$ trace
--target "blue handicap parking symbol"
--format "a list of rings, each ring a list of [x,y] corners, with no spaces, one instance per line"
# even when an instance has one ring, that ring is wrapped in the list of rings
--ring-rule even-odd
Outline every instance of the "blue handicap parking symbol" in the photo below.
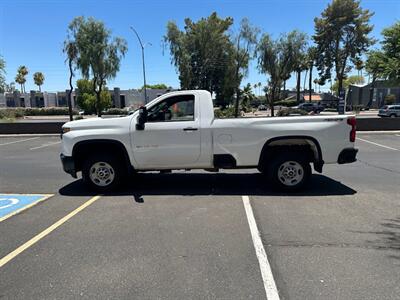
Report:
[[[53,195],[43,194],[0,194],[0,222],[36,204],[41,201],[42,201],[52,196]]]

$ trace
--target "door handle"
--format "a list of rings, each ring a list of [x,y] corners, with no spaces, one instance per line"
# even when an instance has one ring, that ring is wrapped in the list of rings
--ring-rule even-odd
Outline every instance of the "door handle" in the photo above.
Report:
[[[187,127],[189,128],[185,128],[182,130],[187,131],[196,131],[199,129],[197,128]]]

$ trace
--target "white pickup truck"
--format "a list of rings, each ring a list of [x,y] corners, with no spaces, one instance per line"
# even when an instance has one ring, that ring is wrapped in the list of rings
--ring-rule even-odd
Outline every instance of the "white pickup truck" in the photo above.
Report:
[[[357,150],[354,146],[356,130],[355,117],[346,115],[322,116],[305,116],[221,119],[215,118],[211,93],[201,90],[171,92],[158,97],[129,116],[117,118],[96,118],[69,122],[63,125],[61,159],[64,171],[76,178],[77,172],[82,171],[82,179],[92,188],[104,192],[115,188],[133,172],[152,171],[166,171],[182,169],[205,169],[209,171],[217,171],[221,169],[256,168],[265,175],[274,187],[287,190],[296,190],[304,186],[311,174],[311,162],[317,172],[322,172],[323,165],[337,163],[341,164],[355,162]]]

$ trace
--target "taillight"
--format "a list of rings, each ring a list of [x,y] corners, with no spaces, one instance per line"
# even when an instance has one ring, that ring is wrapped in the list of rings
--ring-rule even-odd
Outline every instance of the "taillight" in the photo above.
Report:
[[[350,142],[355,142],[356,136],[356,119],[355,117],[351,117],[347,119],[347,124],[351,126],[352,127],[350,133],[350,138],[349,136]]]

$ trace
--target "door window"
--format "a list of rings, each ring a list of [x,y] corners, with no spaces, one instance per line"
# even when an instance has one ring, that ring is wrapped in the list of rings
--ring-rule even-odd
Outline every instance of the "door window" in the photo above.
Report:
[[[195,102],[194,95],[180,95],[176,96],[170,97],[160,102],[148,109],[148,122],[167,122],[176,121],[194,121],[194,104]]]

